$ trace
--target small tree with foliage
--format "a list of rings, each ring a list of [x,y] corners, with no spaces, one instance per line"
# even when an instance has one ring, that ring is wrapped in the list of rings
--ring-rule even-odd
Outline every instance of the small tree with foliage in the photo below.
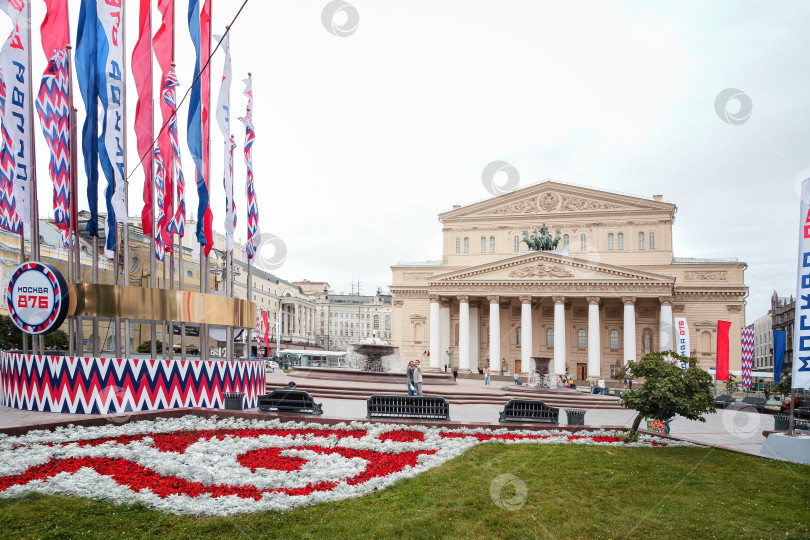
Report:
[[[738,386],[738,384],[733,374],[729,374],[729,378],[728,380],[724,382],[726,389],[727,394],[731,395]]]
[[[614,378],[622,382],[627,387],[627,382],[631,379],[631,375],[629,370],[627,366],[623,361],[617,360],[614,365],[616,366],[613,377]]]
[[[785,396],[789,397],[791,393],[792,379],[792,373],[790,369],[784,369],[781,375],[780,382],[776,386],[772,386],[772,392]]]
[[[151,353],[151,340],[147,340],[139,345],[137,348],[137,352],[142,353]],[[161,340],[156,340],[156,352],[162,352],[162,344]]]
[[[22,349],[22,332],[13,322],[11,318],[7,315],[0,315],[0,349],[5,350],[18,350]]]
[[[69,348],[69,339],[67,334],[63,330],[58,330],[45,336],[44,340],[46,350],[53,351],[67,351]]]
[[[640,360],[629,362],[627,367],[633,378],[644,378],[644,383],[640,388],[623,392],[621,396],[621,406],[638,411],[631,429],[627,436],[628,440],[635,440],[638,436],[638,429],[642,419],[649,418],[660,420],[668,420],[677,414],[692,420],[706,421],[702,414],[715,412],[713,390],[713,383],[711,375],[698,367],[696,357],[683,357],[671,351],[649,353]],[[680,367],[680,362],[688,364],[687,370]]]

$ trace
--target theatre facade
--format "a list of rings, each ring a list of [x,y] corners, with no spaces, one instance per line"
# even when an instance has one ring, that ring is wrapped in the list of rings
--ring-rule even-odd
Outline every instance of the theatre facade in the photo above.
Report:
[[[434,370],[448,364],[463,372],[491,367],[524,374],[534,371],[539,358],[550,358],[551,371],[581,380],[591,377],[610,378],[621,364],[652,351],[674,349],[673,317],[685,317],[689,328],[691,353],[705,370],[716,365],[717,320],[730,321],[730,370],[741,369],[740,329],[744,327],[745,263],[732,259],[699,259],[673,256],[672,229],[677,207],[656,195],[649,199],[548,181],[467,206],[456,206],[438,216],[442,225],[443,251],[441,260],[392,265],[392,338],[404,361],[420,358]],[[560,241],[554,251],[530,251],[523,239],[545,224],[553,236],[559,229]]]

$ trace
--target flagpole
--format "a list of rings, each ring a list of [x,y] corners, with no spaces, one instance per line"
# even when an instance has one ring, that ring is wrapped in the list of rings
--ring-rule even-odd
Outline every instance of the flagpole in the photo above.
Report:
[[[156,229],[155,214],[155,179],[154,148],[150,150],[150,159],[152,163],[151,169],[151,193],[150,198],[152,233],[150,236],[149,273],[150,276],[149,283],[150,288],[156,288],[157,284],[156,275],[156,262],[155,258],[156,248],[155,234],[160,232]],[[153,79],[153,57],[152,34],[152,16],[151,3],[150,1],[148,13],[149,41],[149,81],[152,97],[150,138],[154,138],[154,119],[155,107]],[[150,323],[150,354],[151,358],[157,358],[157,348],[156,344],[157,334],[156,322],[153,319]]]
[[[174,215],[175,194],[174,167],[174,152],[172,152],[172,156],[169,162],[170,168],[167,178],[171,179],[171,185],[168,190],[164,188],[164,193],[171,193],[171,197],[170,212],[167,212],[163,222],[173,219]],[[169,290],[174,287],[174,233],[170,233],[169,236],[170,242],[169,244],[170,250]],[[175,38],[176,16],[175,2],[173,1],[172,6],[171,63],[172,69],[175,65]],[[173,322],[167,320],[167,327],[168,331],[167,340],[169,344],[167,352],[169,359],[173,359],[174,354],[173,347]]]
[[[122,61],[123,65],[122,70],[122,121],[124,126],[122,139],[123,143],[123,159],[124,171],[128,171],[127,162],[127,114],[127,86],[126,82],[127,66],[126,41],[126,4],[122,1],[121,6],[122,13],[121,17],[122,39]],[[130,282],[129,233],[128,180],[124,174],[123,178],[124,184],[124,204],[126,211],[126,220],[122,225],[122,235],[124,262],[123,270],[124,286],[129,286]],[[124,329],[123,335],[124,343],[124,358],[128,358],[131,352],[130,345],[130,320],[126,317],[123,321]],[[120,347],[116,352],[116,356],[121,353]]]
[[[39,222],[36,171],[36,162],[35,143],[33,125],[29,129],[30,166],[31,178],[30,187],[28,196],[30,201],[31,223],[31,260],[40,261]],[[34,107],[33,103],[34,97],[33,82],[31,78],[32,54],[31,7],[30,0],[26,5],[26,17],[29,22],[27,32],[27,48],[29,72],[28,77],[29,94],[28,96],[29,118],[34,119]],[[32,336],[32,351],[36,354],[42,354],[44,347],[43,335]]]
[[[206,67],[209,71],[207,92],[208,94],[207,126],[201,114],[202,128],[207,127],[203,134],[204,139],[203,144],[205,144],[207,152],[203,152],[203,168],[205,171],[207,167],[208,178],[204,178],[208,191],[208,209],[206,209],[206,213],[198,217],[203,222],[203,231],[205,231],[205,217],[211,206],[210,193],[211,184],[210,179],[211,174],[210,167],[210,153],[211,99],[210,68]],[[206,246],[201,251],[201,257],[204,257],[204,280],[205,285],[203,293],[210,293],[210,280],[209,275],[210,263],[209,254],[213,246]],[[207,59],[211,57],[211,39],[212,35],[211,31],[213,19],[213,0],[207,0],[209,5],[208,36],[208,50],[204,51]],[[204,334],[201,326],[201,339],[205,341],[204,354],[204,359],[208,360],[210,356],[208,324],[204,324]],[[206,165],[205,158],[207,154],[208,161]],[[209,241],[213,242],[213,233]],[[202,6],[203,10],[205,6],[205,0]],[[201,272],[201,280],[203,276]]]

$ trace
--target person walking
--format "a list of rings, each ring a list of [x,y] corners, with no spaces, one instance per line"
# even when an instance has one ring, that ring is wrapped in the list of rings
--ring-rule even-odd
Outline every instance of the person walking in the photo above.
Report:
[[[416,396],[423,396],[423,384],[422,369],[419,360],[416,360],[414,369],[413,376],[414,385],[416,389]]]
[[[407,385],[408,396],[413,396],[415,393],[414,378],[415,362],[410,360],[406,371],[407,375],[406,379]]]
[[[605,387],[605,382],[603,378],[600,378],[598,381],[599,395],[604,395],[606,386]]]
[[[513,373],[514,378],[514,382],[515,386],[518,386],[519,384],[519,375],[516,370],[514,374]]]
[[[491,371],[489,365],[485,365],[487,366],[484,368],[485,384],[486,385],[490,385],[490,375]]]

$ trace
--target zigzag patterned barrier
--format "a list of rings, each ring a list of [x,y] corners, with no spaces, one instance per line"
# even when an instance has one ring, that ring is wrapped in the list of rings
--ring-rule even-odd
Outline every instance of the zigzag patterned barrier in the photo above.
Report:
[[[222,408],[224,404],[223,392],[245,392],[245,408],[257,407],[257,397],[265,393],[265,365],[263,361],[119,359],[16,354],[3,352],[0,356],[0,389],[3,405],[25,410],[87,414],[108,414],[189,407]]]

